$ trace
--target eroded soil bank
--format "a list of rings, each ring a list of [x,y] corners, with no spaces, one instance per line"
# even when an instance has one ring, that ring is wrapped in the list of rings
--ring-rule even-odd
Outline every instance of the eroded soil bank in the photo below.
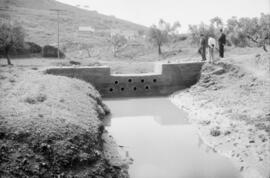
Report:
[[[252,55],[227,58],[212,65],[207,64],[203,67],[202,74],[200,81],[189,89],[175,94],[171,98],[172,102],[189,113],[190,122],[197,126],[199,132],[206,143],[222,154],[232,159],[245,178],[269,178],[270,174],[270,76],[269,71],[270,54],[264,54],[258,58]]]
[[[104,129],[104,124],[103,119],[110,112],[102,102],[99,94],[91,85],[79,80],[43,74],[37,68],[1,67],[0,70],[0,169],[0,177],[71,177],[108,177],[123,178],[128,177],[125,165],[121,163],[113,144],[113,140],[108,137]]]

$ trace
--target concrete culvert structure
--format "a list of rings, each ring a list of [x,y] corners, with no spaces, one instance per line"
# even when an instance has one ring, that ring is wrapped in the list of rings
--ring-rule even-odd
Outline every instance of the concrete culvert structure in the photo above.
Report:
[[[188,87],[194,84],[199,80],[201,68],[203,64],[202,62],[193,62],[195,63],[167,64],[156,64],[155,69],[153,73],[131,74],[111,74],[111,70],[110,67],[103,66],[93,67],[71,67],[51,68],[46,70],[47,73],[50,74],[66,76],[80,79],[93,84],[103,97],[122,97],[145,96],[159,96],[172,94],[174,92]]]

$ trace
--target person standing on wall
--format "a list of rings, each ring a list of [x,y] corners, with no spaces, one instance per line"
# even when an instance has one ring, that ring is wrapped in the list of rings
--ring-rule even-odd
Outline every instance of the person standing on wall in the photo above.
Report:
[[[204,34],[200,34],[200,44],[199,53],[200,53],[202,57],[202,61],[206,61],[206,52],[207,42],[206,38]]]
[[[223,31],[223,29],[220,29],[220,32],[221,34],[218,40],[219,46],[219,56],[222,58],[224,58],[224,47],[226,43],[226,36]]]

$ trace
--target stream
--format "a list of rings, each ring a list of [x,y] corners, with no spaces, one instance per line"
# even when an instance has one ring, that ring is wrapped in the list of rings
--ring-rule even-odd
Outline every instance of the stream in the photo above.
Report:
[[[181,110],[171,103],[168,97],[155,97],[151,98],[135,98],[113,99],[107,99],[103,101],[110,107],[112,113],[110,126],[106,128],[114,138],[118,145],[124,146],[128,150],[129,154],[135,161],[130,165],[129,172],[131,178],[240,178],[240,172],[237,170],[229,159],[218,154],[206,145],[198,135],[195,127],[188,122],[187,113]]]

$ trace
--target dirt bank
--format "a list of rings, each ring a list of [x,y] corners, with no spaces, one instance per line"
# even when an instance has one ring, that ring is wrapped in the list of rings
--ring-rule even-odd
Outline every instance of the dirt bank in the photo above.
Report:
[[[0,173],[0,177],[94,177],[123,178],[128,177],[126,169],[127,166],[118,162],[113,165],[111,159],[107,159],[113,156],[108,154],[108,150],[113,149],[111,143],[106,143],[107,133],[104,130],[104,124],[103,119],[110,112],[102,102],[100,96],[97,92],[91,85],[79,80],[62,77],[48,75],[44,74],[36,68],[2,67],[0,69]],[[117,150],[112,153],[117,157]],[[104,153],[105,146],[107,151]]]
[[[172,102],[183,109],[188,111],[192,123],[196,125],[204,141],[212,147],[218,152],[232,159],[235,164],[242,173],[243,177],[248,178],[269,178],[270,174],[270,81],[270,75],[268,70],[270,58],[270,54],[264,54],[259,56],[257,55],[246,55],[236,56],[222,60],[213,65],[207,64],[203,67],[201,79],[198,83],[189,89],[175,94],[171,98]]]

